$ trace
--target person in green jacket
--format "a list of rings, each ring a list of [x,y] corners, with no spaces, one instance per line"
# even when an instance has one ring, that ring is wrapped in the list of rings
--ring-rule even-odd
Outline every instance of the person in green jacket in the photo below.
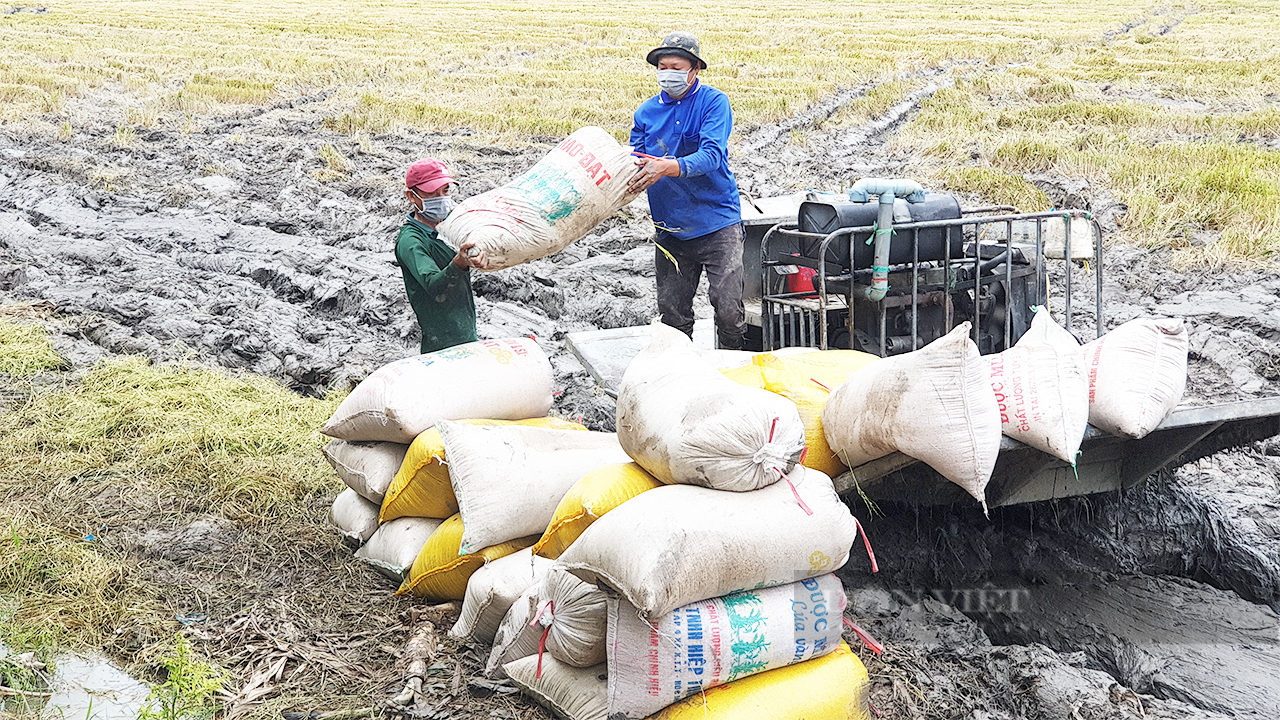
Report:
[[[405,197],[413,207],[396,240],[395,255],[402,272],[408,298],[421,330],[420,353],[427,353],[477,340],[475,303],[470,283],[470,270],[488,267],[483,250],[472,256],[473,243],[465,243],[455,251],[439,237],[435,227],[448,216],[453,207],[450,189],[456,182],[443,162],[429,158],[414,162],[407,171]]]

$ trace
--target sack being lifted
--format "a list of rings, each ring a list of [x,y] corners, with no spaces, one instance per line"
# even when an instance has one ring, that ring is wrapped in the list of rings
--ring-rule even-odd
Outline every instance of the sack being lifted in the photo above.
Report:
[[[627,183],[635,168],[630,147],[618,144],[605,130],[598,127],[583,127],[565,139],[531,169],[506,185],[463,201],[438,227],[439,234],[456,248],[471,241],[489,260],[488,270],[504,269],[558,252],[584,235],[637,196],[627,191]]]

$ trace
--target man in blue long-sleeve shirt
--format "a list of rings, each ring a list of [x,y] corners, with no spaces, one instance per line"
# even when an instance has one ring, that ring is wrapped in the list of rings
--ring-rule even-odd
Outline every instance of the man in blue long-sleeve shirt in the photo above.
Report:
[[[635,152],[650,156],[637,161],[638,170],[630,182],[631,191],[648,190],[649,207],[657,231],[655,255],[657,298],[662,322],[691,335],[694,322],[692,303],[703,269],[707,272],[710,300],[714,309],[719,348],[742,349],[745,324],[743,301],[742,223],[737,182],[728,167],[727,142],[732,130],[732,113],[726,94],[697,81],[698,71],[708,66],[700,57],[699,42],[690,33],[672,32],[645,59],[657,68],[657,79],[662,92],[646,101],[635,113],[630,140]]]

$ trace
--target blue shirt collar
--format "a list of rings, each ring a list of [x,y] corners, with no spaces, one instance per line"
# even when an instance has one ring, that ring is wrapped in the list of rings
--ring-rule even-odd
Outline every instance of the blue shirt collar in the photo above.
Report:
[[[688,91],[679,99],[682,100],[690,99],[697,91],[700,86],[700,80],[695,78],[694,82]],[[679,101],[670,96],[664,89],[659,95],[659,102],[662,104],[671,104]]]

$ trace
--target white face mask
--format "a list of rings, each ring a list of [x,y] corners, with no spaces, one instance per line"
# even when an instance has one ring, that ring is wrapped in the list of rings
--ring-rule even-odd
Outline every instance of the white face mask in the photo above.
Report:
[[[663,91],[672,96],[681,96],[690,86],[689,77],[689,71],[685,70],[667,69],[659,69],[657,72],[657,80],[659,85]]]
[[[443,221],[450,213],[454,206],[453,200],[448,196],[442,196],[433,198],[419,198],[422,209],[418,212],[429,221],[434,222]]]

